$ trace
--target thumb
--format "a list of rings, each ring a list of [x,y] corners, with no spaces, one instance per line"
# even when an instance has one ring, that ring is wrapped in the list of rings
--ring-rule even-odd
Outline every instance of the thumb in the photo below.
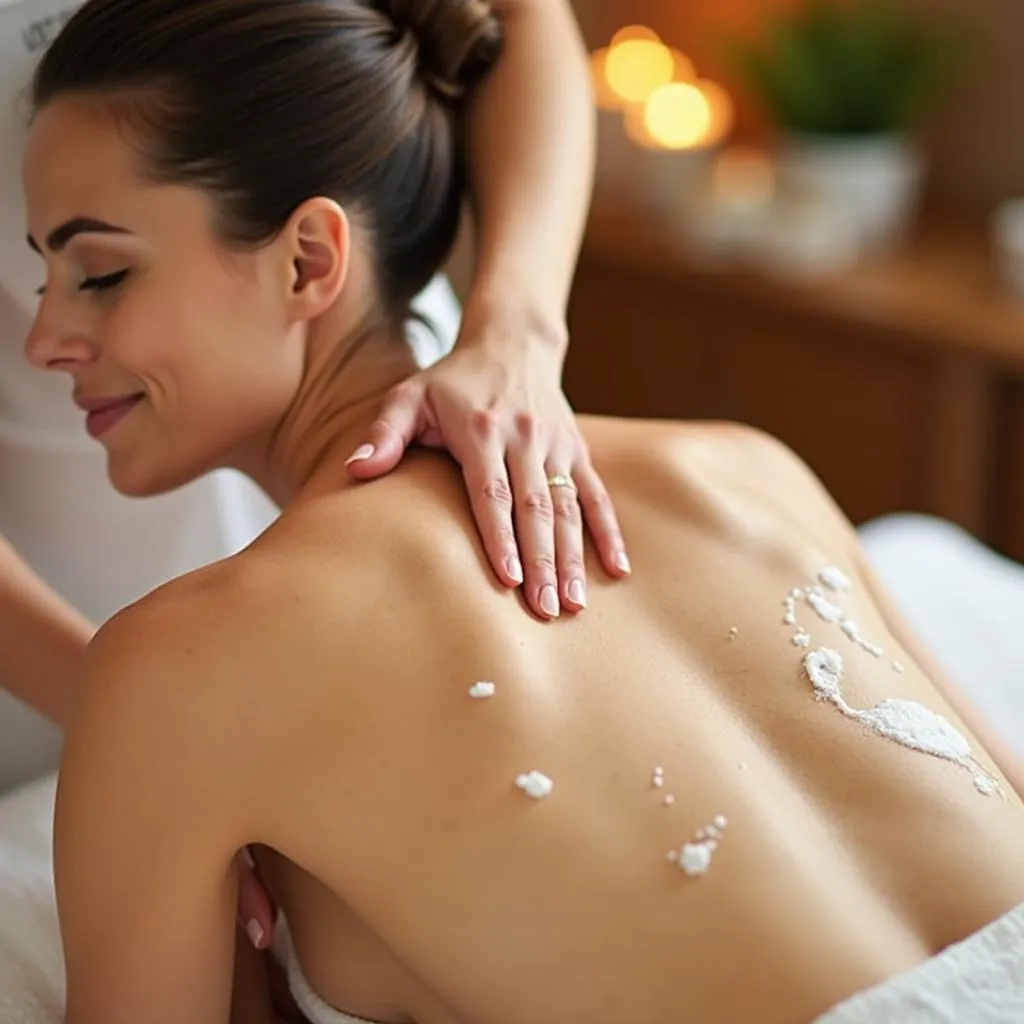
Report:
[[[380,414],[369,430],[367,438],[352,454],[346,463],[350,475],[359,479],[373,479],[393,470],[401,460],[409,444],[415,439],[425,396],[424,388],[411,386],[406,383],[390,391]]]

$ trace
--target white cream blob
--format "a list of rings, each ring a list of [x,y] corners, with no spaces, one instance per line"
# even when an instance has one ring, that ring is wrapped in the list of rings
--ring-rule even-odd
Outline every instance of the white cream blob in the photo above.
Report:
[[[843,697],[842,688],[844,665],[842,657],[837,651],[826,648],[819,648],[807,653],[804,659],[804,668],[818,699],[830,701],[845,715],[866,725],[879,735],[915,751],[948,760],[975,773],[975,787],[987,795],[993,791],[1002,793],[997,781],[980,769],[967,739],[944,718],[915,701],[898,698],[887,699],[866,710],[853,709]],[[987,788],[978,784],[979,779],[985,780]]]
[[[516,780],[516,786],[532,798],[538,800],[543,799],[550,795],[553,790],[553,781],[542,772],[532,769],[529,773],[519,775]]]
[[[818,572],[818,579],[820,583],[834,591],[843,591],[849,589],[851,585],[849,580],[843,572],[835,567],[830,566],[822,569]]]

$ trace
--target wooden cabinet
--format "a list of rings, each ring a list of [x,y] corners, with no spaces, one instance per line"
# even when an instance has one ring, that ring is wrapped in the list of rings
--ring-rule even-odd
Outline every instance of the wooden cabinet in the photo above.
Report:
[[[593,216],[570,307],[571,350],[566,370],[566,389],[578,410],[628,416],[733,419],[759,426],[783,439],[808,461],[855,523],[892,511],[921,510],[956,521],[998,548],[1024,560],[1024,310],[1001,294],[993,281],[983,232],[973,225],[933,223],[905,251],[876,259],[839,279],[813,285],[779,284],[746,274],[699,271],[666,232],[634,212],[599,210]]]

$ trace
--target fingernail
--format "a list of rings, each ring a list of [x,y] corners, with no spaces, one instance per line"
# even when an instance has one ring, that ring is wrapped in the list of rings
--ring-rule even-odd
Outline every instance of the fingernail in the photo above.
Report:
[[[615,564],[619,570],[625,573],[631,573],[631,564],[627,554],[623,551],[620,551],[615,558]]]
[[[371,444],[367,443],[360,446],[355,451],[344,464],[347,466],[357,462],[364,461],[372,457],[375,452],[375,447]]]
[[[568,597],[574,604],[582,608],[586,607],[586,590],[582,580],[575,579],[570,582],[568,589]]]
[[[250,919],[246,925],[246,932],[252,944],[257,950],[261,948],[264,937],[264,933],[262,928],[256,919]]]
[[[510,556],[506,561],[506,569],[510,578],[518,584],[522,583],[524,579],[523,571],[520,559],[515,556]]]
[[[558,617],[560,610],[560,606],[556,590],[553,586],[549,585],[542,588],[540,594],[539,603],[541,608],[544,613],[552,617]]]

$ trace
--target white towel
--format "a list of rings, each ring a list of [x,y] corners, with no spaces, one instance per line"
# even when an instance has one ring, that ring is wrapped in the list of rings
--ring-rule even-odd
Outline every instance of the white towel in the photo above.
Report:
[[[50,776],[7,795],[0,803],[0,1024],[62,1024],[64,1001],[64,969],[52,885],[51,836],[55,778]]]
[[[974,934],[918,966],[847,1000],[817,1019],[813,1024],[1021,1024],[1024,1020],[1024,904]]]

